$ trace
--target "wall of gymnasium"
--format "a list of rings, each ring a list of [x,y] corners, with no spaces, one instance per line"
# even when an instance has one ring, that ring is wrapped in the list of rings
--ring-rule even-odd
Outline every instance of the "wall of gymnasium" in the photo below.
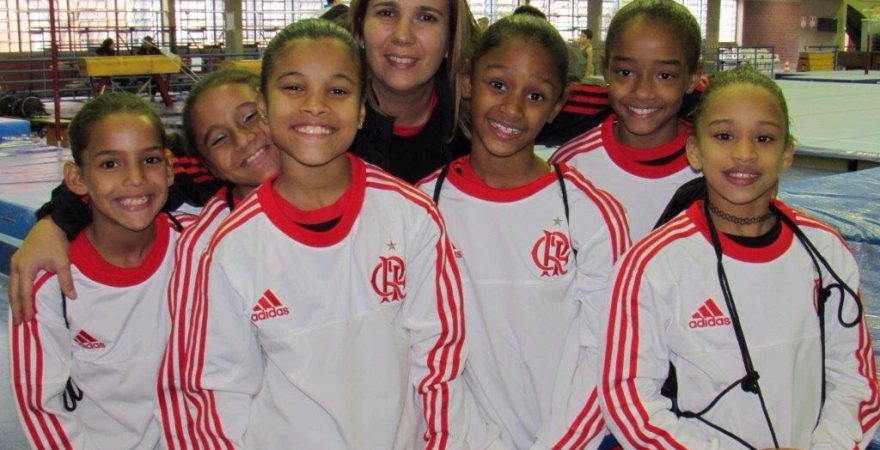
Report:
[[[807,46],[826,46],[839,45],[842,50],[846,5],[842,0],[744,0],[741,20],[744,25],[742,31],[742,46],[773,46],[781,62],[789,61],[792,67],[796,67],[799,53]],[[838,33],[819,31],[809,21],[809,17],[824,18],[838,18]],[[807,24],[802,29],[801,22],[802,17],[807,17]]]

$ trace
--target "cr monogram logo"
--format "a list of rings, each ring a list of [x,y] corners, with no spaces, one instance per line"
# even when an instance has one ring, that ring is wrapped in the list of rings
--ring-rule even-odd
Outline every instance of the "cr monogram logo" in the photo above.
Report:
[[[565,233],[558,231],[550,231],[544,230],[542,235],[535,243],[532,248],[531,253],[533,261],[541,271],[541,277],[565,275],[568,272],[565,268],[569,260],[570,252],[570,245],[568,237]]]
[[[394,256],[380,256],[380,260],[372,272],[371,283],[374,290],[381,299],[381,303],[385,303],[399,301],[406,297],[405,286],[406,282],[405,275],[405,263],[400,257]]]

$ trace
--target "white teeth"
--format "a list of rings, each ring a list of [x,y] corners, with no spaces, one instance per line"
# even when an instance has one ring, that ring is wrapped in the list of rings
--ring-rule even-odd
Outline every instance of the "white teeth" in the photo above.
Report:
[[[640,115],[645,116],[658,110],[658,108],[643,108],[629,107],[628,109],[638,115]]]
[[[395,56],[388,56],[388,59],[394,63],[399,64],[411,64],[415,62],[417,60],[414,58],[410,58]]]
[[[134,207],[143,205],[147,203],[148,197],[145,196],[141,197],[132,197],[121,199],[120,202],[123,206],[130,207]]]
[[[734,173],[730,173],[730,176],[734,178],[743,179],[747,179],[756,178],[757,174],[750,173],[732,172]]]
[[[490,125],[495,128],[506,134],[517,135],[521,134],[523,132],[518,129],[508,127],[494,121],[489,121]]]
[[[326,135],[331,133],[332,129],[328,127],[320,126],[301,126],[296,128],[297,132],[305,134],[322,135]]]
[[[265,151],[265,149],[260,149],[248,157],[244,162],[244,164],[248,164],[253,161],[255,160],[262,155]]]

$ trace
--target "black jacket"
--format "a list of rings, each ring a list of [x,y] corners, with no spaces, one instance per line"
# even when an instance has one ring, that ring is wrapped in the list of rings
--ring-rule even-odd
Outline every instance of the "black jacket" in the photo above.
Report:
[[[364,126],[358,133],[350,151],[365,160],[410,183],[415,183],[440,167],[450,162],[457,157],[470,152],[470,142],[459,132],[449,141],[451,131],[454,127],[454,106],[445,66],[441,66],[435,78],[435,87],[437,98],[437,104],[424,128],[416,135],[411,137],[401,137],[393,134],[394,119],[384,115],[367,104]]]

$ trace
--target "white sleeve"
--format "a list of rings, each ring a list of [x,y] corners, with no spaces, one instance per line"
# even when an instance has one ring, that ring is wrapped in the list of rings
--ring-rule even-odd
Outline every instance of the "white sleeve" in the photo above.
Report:
[[[425,449],[458,449],[464,447],[464,432],[467,420],[464,409],[463,394],[464,387],[460,377],[466,356],[465,334],[460,275],[443,222],[435,208],[431,207],[429,212],[434,213],[434,220],[427,220],[408,244],[413,251],[407,258],[406,278],[407,298],[404,304],[403,327],[408,331],[413,365],[410,374],[410,380],[415,389],[417,403],[421,409],[425,424]]]
[[[203,442],[207,442],[209,448],[242,448],[249,420],[251,403],[263,383],[264,357],[259,344],[256,333],[247,313],[248,306],[231,285],[228,277],[219,265],[211,263],[211,253],[205,253],[200,264],[199,288],[193,308],[191,329],[195,330],[196,341],[189,343],[187,375],[189,396],[197,411],[203,411],[195,425],[196,437]]]
[[[64,448],[91,449],[95,448],[78,416],[65,408],[64,392],[71,372],[72,360],[71,338],[61,313],[61,295],[56,282],[53,288],[44,284],[35,296],[35,319],[15,326],[10,318],[10,352],[12,387],[22,427],[33,448]]]
[[[699,429],[699,425],[678,418],[671,410],[671,401],[661,395],[661,388],[669,372],[669,349],[664,336],[664,324],[672,321],[673,313],[663,299],[657,297],[644,271],[649,271],[636,248],[623,257],[609,285],[608,310],[603,314],[604,334],[600,336],[599,395],[607,425],[622,446],[628,449],[644,448],[695,449],[715,450],[721,448],[718,439],[707,436]]]
[[[847,328],[840,320],[852,324],[858,316],[858,302],[846,292],[841,300],[838,290],[833,290],[825,305],[826,396],[819,422],[811,437],[811,449],[834,449],[867,448],[870,444],[880,418],[880,400],[874,354],[864,313],[856,325]],[[841,246],[838,261],[842,261],[841,267],[835,267],[845,282],[857,293],[859,288],[858,268],[851,255]],[[834,283],[825,271],[825,285]],[[838,319],[838,308],[843,300],[842,317]]]
[[[597,448],[604,436],[605,425],[600,410],[596,387],[596,367],[598,363],[599,332],[600,316],[607,299],[605,293],[606,286],[615,262],[630,240],[625,229],[615,230],[602,228],[598,230],[584,230],[572,236],[585,236],[592,232],[588,240],[581,242],[577,256],[577,271],[575,298],[571,300],[579,302],[578,318],[574,321],[566,341],[555,384],[551,416],[537,432],[537,439],[531,449],[570,449]],[[612,232],[622,237],[622,245],[612,245]]]
[[[190,334],[192,303],[195,299],[196,268],[198,264],[198,255],[192,256],[193,250],[190,243],[183,244],[178,240],[178,250],[167,290],[168,308],[171,318],[171,325],[168,341],[160,365],[157,384],[158,404],[157,418],[163,429],[162,438],[166,448],[172,449],[179,448],[183,449],[196,447],[194,432],[194,421],[199,411],[187,408],[188,396],[193,398],[201,393],[189,389],[195,383],[185,383],[186,349]]]

